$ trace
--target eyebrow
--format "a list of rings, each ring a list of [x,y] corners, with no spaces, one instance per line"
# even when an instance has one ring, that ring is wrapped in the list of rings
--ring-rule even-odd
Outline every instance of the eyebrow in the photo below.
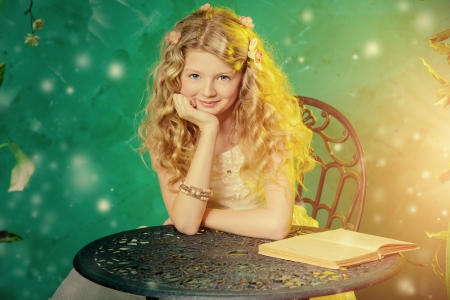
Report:
[[[225,72],[219,72],[214,76],[221,75],[232,75],[236,72],[231,71],[227,71]],[[191,72],[196,73],[202,74],[203,73],[199,71],[194,69],[189,68],[185,68],[183,71]]]

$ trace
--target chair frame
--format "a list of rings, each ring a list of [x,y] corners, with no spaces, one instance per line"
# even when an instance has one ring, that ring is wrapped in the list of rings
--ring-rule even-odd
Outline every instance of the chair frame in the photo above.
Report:
[[[303,123],[316,134],[320,136],[324,143],[327,151],[333,161],[326,164],[323,159],[313,154],[314,159],[318,162],[321,168],[318,189],[314,199],[305,197],[302,197],[302,188],[299,184],[298,194],[295,200],[296,204],[301,205],[308,202],[312,207],[311,217],[316,218],[319,210],[324,210],[328,212],[328,219],[324,227],[330,229],[333,220],[338,219],[342,220],[342,227],[349,230],[358,231],[362,217],[366,191],[366,171],[364,153],[360,140],[355,130],[347,118],[334,107],[319,100],[313,98],[301,96],[297,96],[300,105],[303,109]],[[340,179],[332,206],[325,203],[321,203],[321,198],[327,172],[333,168],[339,170],[340,174]],[[357,185],[348,214],[345,215],[336,211],[338,207],[341,195],[346,182],[349,178],[353,178]],[[353,161],[344,161],[337,157],[330,143],[338,144],[346,142],[350,136],[356,148],[356,152],[353,156]],[[335,138],[327,135],[324,131],[330,123],[331,117],[341,123],[344,128],[342,137]],[[317,108],[321,110],[320,116],[324,119],[322,124],[316,125],[316,117],[308,106]],[[360,170],[359,174],[352,170],[348,171],[345,169],[359,165]],[[355,217],[355,223],[351,223],[352,217]],[[356,209],[356,217],[354,215]]]

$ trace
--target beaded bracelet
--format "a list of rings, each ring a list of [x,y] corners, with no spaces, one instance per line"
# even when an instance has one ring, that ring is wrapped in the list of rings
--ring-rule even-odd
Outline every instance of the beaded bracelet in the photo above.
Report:
[[[213,193],[212,188],[207,189],[203,189],[195,187],[187,183],[183,180],[182,179],[180,186],[180,191],[187,195],[203,201],[208,201],[213,195]]]

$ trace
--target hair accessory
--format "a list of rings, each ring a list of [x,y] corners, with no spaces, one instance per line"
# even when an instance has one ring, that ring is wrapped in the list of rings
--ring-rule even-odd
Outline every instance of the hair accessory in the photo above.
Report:
[[[159,82],[160,86],[161,85],[164,83],[165,79],[165,71],[162,71],[160,75]]]
[[[256,38],[252,38],[250,41],[248,54],[247,57],[254,60],[254,64],[258,67],[259,70],[262,70],[261,63],[262,53],[256,51],[257,40]]]
[[[202,189],[191,185],[182,180],[179,188],[181,192],[187,195],[203,201],[208,201],[213,195],[213,193],[212,188],[206,189]]]
[[[253,27],[254,29],[254,25],[251,17],[247,16],[248,17],[242,16],[241,16],[239,20],[240,20],[240,23],[248,28],[252,29]]]
[[[179,32],[172,31],[171,33],[166,36],[166,40],[172,44],[175,45],[178,43],[181,37],[181,33]]]
[[[212,8],[209,3],[207,3],[203,5],[200,7],[201,12],[202,11],[208,11],[212,9]]]

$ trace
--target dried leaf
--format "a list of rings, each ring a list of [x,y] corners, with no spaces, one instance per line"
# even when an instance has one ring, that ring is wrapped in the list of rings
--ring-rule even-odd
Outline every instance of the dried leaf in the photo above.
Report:
[[[443,239],[441,240],[446,240],[447,236],[447,231],[443,231],[436,233],[430,233],[425,231],[428,237],[432,238]]]
[[[436,174],[436,178],[442,183],[447,182],[445,181],[450,181],[450,161],[449,163],[449,167],[445,172],[438,176]]]
[[[450,105],[450,82],[448,82],[440,87],[438,91],[437,99],[435,105],[443,105],[443,109],[444,108],[449,105]]]
[[[422,57],[421,59],[423,63],[428,69],[428,70],[441,84],[445,85],[448,81],[435,72],[424,60]]]
[[[3,231],[0,231],[0,243],[2,242],[6,242],[10,243],[11,242],[24,240],[21,237],[11,232],[5,230],[1,230]]]
[[[444,31],[434,35],[427,39],[434,43],[443,41],[449,38],[450,38],[450,29],[448,29]]]
[[[35,168],[33,163],[27,156],[23,150],[14,142],[11,139],[8,144],[9,148],[13,152],[16,162],[12,170],[11,175],[11,180],[10,187],[7,192],[18,191],[23,191],[25,185],[29,182],[30,178],[34,172]]]

